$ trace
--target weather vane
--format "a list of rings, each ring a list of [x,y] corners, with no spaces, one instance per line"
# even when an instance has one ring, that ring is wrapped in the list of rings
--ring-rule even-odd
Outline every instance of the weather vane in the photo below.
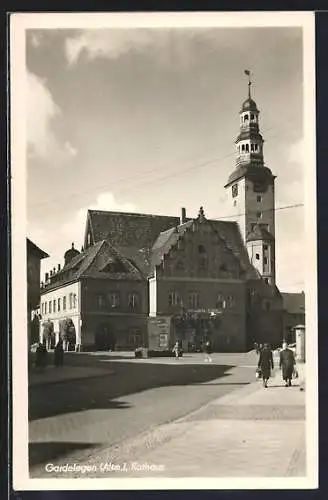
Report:
[[[251,87],[252,83],[251,78],[251,74],[250,70],[244,70],[244,72],[248,77],[248,96],[250,100],[251,98]]]

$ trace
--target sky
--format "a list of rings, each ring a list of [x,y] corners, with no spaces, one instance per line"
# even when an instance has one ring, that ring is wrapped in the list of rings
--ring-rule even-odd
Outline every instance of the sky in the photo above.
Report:
[[[235,167],[235,140],[239,132],[239,110],[247,95],[247,80],[243,70],[250,69],[253,74],[252,94],[260,110],[260,128],[265,141],[264,152],[265,163],[276,176],[276,208],[302,204],[304,200],[303,117],[302,28],[219,28],[96,29],[92,30],[63,29],[27,30],[26,42],[27,191],[28,236],[51,256],[42,262],[42,274],[63,262],[63,255],[73,241],[79,250],[83,243],[87,209],[124,211],[178,216],[182,207],[186,208],[188,217],[196,217],[200,206],[204,207],[206,217],[231,220],[224,184]],[[304,208],[300,206],[276,211],[276,264],[277,284],[282,291],[301,291],[304,287]]]

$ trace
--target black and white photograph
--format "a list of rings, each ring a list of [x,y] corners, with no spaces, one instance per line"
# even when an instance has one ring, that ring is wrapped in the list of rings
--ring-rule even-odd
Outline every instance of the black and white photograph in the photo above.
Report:
[[[254,489],[316,488],[318,479],[317,360],[315,82],[314,14],[310,12],[239,12],[229,13],[86,14],[12,14],[10,37],[12,288],[13,478],[15,489],[35,490],[42,489]]]

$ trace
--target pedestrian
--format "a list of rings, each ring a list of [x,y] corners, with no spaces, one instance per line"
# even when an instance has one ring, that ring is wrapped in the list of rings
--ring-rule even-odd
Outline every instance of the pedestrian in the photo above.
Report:
[[[205,362],[212,362],[212,359],[210,355],[211,353],[211,346],[209,341],[206,341],[204,348],[205,358]]]
[[[78,340],[75,345],[75,352],[80,352],[81,350],[81,344]]]
[[[60,339],[59,340],[55,347],[54,354],[54,363],[56,367],[61,367],[63,366],[64,358],[64,354],[63,341],[64,340]]]
[[[45,346],[41,341],[36,349],[35,366],[39,371],[43,371],[46,366],[47,362],[47,350]]]
[[[271,375],[271,369],[274,370],[273,355],[269,345],[265,343],[260,353],[258,364],[258,368],[261,369],[262,377],[263,381],[263,385],[266,389],[268,381]]]
[[[175,358],[178,359],[179,359],[180,352],[180,348],[179,341],[176,341],[176,342],[173,348],[173,352],[175,353]]]
[[[289,350],[287,343],[283,342],[282,346],[282,350],[280,352],[280,369],[282,369],[282,377],[285,382],[285,387],[288,387],[292,385],[291,381],[296,363],[294,353],[290,348]]]

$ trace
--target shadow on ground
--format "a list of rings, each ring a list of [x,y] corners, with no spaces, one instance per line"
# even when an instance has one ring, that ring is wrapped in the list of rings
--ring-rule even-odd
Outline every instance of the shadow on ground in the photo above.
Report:
[[[29,443],[29,465],[34,466],[56,460],[62,456],[75,451],[91,449],[98,445],[94,443],[68,442],[35,442],[33,443]]]
[[[159,387],[169,386],[202,384],[222,377],[226,377],[230,375],[227,371],[234,367],[229,365],[201,365],[129,363],[116,362],[111,365],[115,373],[111,375],[90,379],[74,380],[68,381],[64,384],[37,385],[29,387],[29,420],[32,420],[91,409],[127,408],[127,406],[120,406],[112,400],[123,396]]]

